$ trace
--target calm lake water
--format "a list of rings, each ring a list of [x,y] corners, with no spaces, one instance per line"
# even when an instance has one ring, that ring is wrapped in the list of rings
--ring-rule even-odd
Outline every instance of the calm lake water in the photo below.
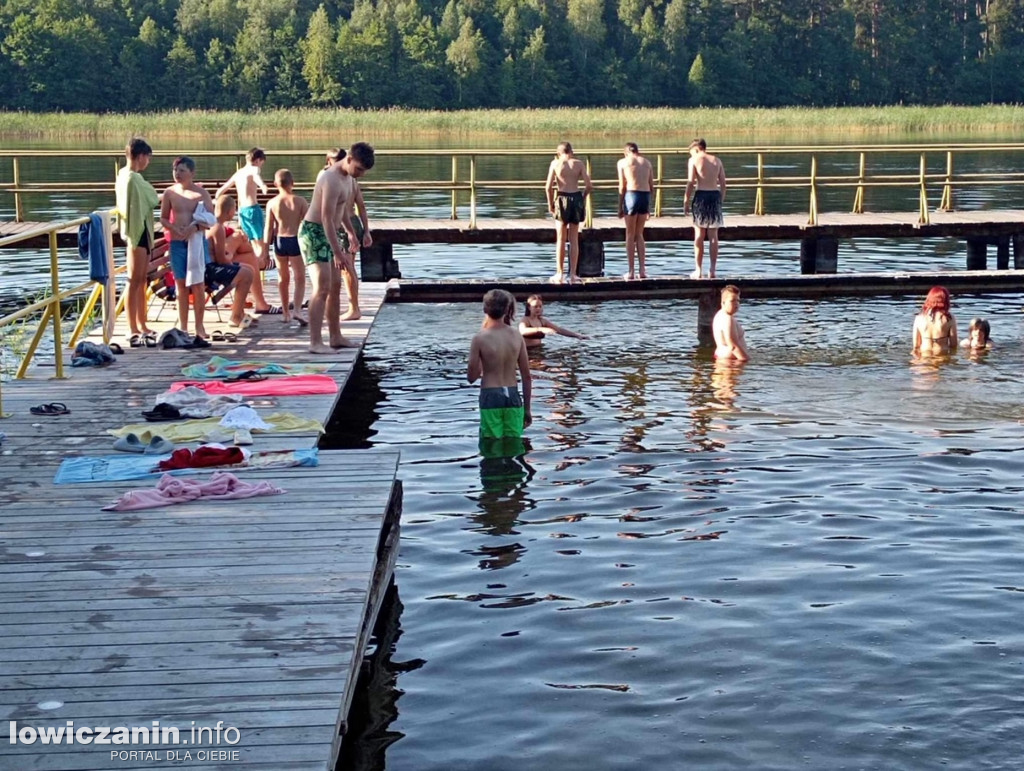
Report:
[[[588,340],[553,339],[532,355],[535,395],[528,453],[517,459],[481,459],[477,446],[476,389],[465,382],[465,355],[481,314],[472,306],[390,306],[382,311],[351,397],[359,407],[332,427],[335,445],[400,449],[405,495],[402,544],[396,578],[401,607],[387,633],[395,648],[380,662],[369,700],[375,727],[345,747],[354,759],[341,768],[416,771],[464,769],[907,769],[1018,769],[1023,746],[1018,693],[1024,688],[1024,581],[1021,577],[1021,346],[1024,323],[1018,299],[978,296],[955,299],[962,333],[972,315],[990,317],[997,346],[985,355],[915,363],[909,355],[910,325],[921,298],[745,302],[740,311],[754,359],[740,368],[717,365],[696,346],[694,304],[680,301],[548,305],[558,324],[591,332]]]

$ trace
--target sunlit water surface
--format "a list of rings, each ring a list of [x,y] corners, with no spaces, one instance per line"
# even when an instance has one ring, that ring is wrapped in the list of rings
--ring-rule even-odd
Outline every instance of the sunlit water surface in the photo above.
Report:
[[[397,716],[384,731],[363,738],[356,767],[408,771],[471,769],[963,769],[1020,768],[1024,647],[1021,508],[1024,398],[1020,394],[1022,318],[1017,300],[977,296],[956,301],[962,335],[972,315],[991,318],[996,346],[988,353],[922,362],[909,356],[909,328],[919,300],[750,301],[739,309],[754,359],[743,367],[722,366],[696,348],[694,304],[680,301],[547,305],[558,324],[591,333],[589,340],[550,339],[531,357],[535,392],[529,451],[521,459],[481,459],[477,446],[476,389],[465,383],[465,353],[481,314],[470,306],[388,306],[375,325],[358,394],[375,410],[371,444],[401,451],[405,500],[397,585],[403,608],[395,651],[396,688],[375,698],[397,703]]]

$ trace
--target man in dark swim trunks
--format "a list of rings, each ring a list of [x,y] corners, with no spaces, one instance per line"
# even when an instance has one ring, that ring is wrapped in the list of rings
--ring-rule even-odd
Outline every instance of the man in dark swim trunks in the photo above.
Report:
[[[551,283],[562,283],[564,279],[564,262],[565,244],[569,242],[569,279],[571,283],[581,282],[577,269],[579,253],[578,233],[579,225],[586,218],[586,199],[592,191],[592,181],[583,162],[575,158],[571,144],[563,141],[558,147],[555,159],[550,164],[545,186],[545,191],[549,213],[557,219],[556,244],[556,274],[550,279]],[[584,187],[583,192],[579,189],[581,181]]]
[[[726,190],[726,178],[723,165],[719,158],[706,152],[706,140],[699,138],[691,142],[687,185],[684,198],[684,215],[690,208],[691,194],[696,187],[692,200],[694,232],[695,269],[691,277],[700,278],[702,274],[703,253],[705,239],[710,241],[710,261],[709,278],[715,278],[718,253],[718,230],[723,224],[722,207],[724,203]]]
[[[646,248],[643,230],[651,210],[651,201],[653,190],[653,172],[650,162],[640,154],[636,142],[626,142],[624,156],[617,164],[619,196],[619,217],[624,218],[626,230],[626,248],[628,263],[628,273],[624,276],[629,281],[636,277],[634,270],[634,253],[639,259],[639,279],[647,278],[645,263]]]

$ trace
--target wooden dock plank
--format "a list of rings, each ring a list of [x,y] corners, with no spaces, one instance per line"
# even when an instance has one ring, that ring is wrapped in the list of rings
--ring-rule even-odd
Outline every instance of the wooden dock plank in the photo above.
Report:
[[[127,490],[153,487],[157,478],[95,484],[53,485],[54,474],[64,457],[113,455],[111,429],[136,422],[188,363],[205,362],[212,354],[296,364],[323,361],[306,351],[306,333],[266,316],[235,343],[200,351],[128,349],[111,368],[65,369],[67,379],[55,380],[52,369],[38,368],[30,380],[4,384],[4,409],[14,414],[0,422],[6,436],[0,470],[0,666],[7,677],[0,698],[0,711],[22,725],[147,725],[153,720],[178,727],[222,721],[241,730],[240,760],[227,764],[234,768],[332,768],[373,611],[379,602],[379,572],[392,563],[377,563],[387,526],[393,526],[398,455],[390,452],[321,452],[319,467],[238,471],[246,481],[269,480],[284,488],[285,494],[234,501],[194,501],[164,508],[121,512],[100,510]],[[19,769],[102,769],[132,767],[95,746],[44,746],[11,745]],[[255,398],[260,413],[287,411],[324,422],[335,405],[358,356],[348,351],[327,359],[339,391],[327,395]],[[315,447],[317,432],[254,434],[254,449]],[[365,317],[345,333],[364,341],[384,296],[384,287],[368,286],[361,297]],[[72,413],[58,418],[29,415],[30,405],[63,401]],[[166,309],[154,327],[167,329],[177,317]],[[189,764],[190,768],[212,769],[227,765],[216,760]],[[63,704],[51,712],[38,707],[46,700]],[[223,328],[208,314],[208,330]]]

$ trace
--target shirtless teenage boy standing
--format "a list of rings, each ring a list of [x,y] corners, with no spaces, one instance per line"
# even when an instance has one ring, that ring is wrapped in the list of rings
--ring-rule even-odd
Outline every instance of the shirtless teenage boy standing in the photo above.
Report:
[[[275,184],[280,192],[268,202],[266,210],[265,243],[273,243],[279,272],[279,286],[284,323],[290,322],[293,308],[295,318],[302,327],[309,324],[301,309],[304,298],[306,275],[298,240],[299,228],[310,206],[305,198],[293,193],[294,179],[289,169],[280,169],[275,174]],[[289,299],[290,286],[293,270],[295,280],[293,301]]]
[[[350,300],[347,318],[358,318],[358,278],[355,271],[354,256],[360,246],[351,222],[351,202],[355,194],[355,181],[373,167],[375,160],[373,148],[368,143],[360,142],[353,145],[346,157],[325,170],[317,179],[310,206],[300,227],[298,235],[300,248],[304,261],[312,270],[313,292],[309,307],[310,351],[314,353],[332,353],[334,348],[357,347],[358,343],[349,340],[341,334],[340,291],[343,273]],[[322,327],[325,315],[328,323],[330,346],[323,344]]]
[[[563,142],[558,145],[555,159],[551,162],[545,184],[545,191],[548,210],[556,219],[556,274],[550,279],[551,283],[562,283],[564,279],[564,262],[565,244],[569,242],[569,281],[576,284],[581,280],[577,272],[579,252],[578,232],[580,223],[584,221],[586,214],[586,199],[592,191],[592,182],[584,163],[575,157],[570,142]],[[579,190],[581,181],[584,187],[583,191]]]
[[[628,271],[625,277],[629,281],[636,277],[634,270],[634,254],[638,257],[639,265],[639,279],[647,278],[645,265],[646,249],[644,234],[644,226],[651,212],[651,200],[653,192],[653,172],[650,162],[640,154],[636,142],[626,142],[624,156],[617,163],[619,198],[619,217],[624,218],[626,233],[626,248],[628,263]]]
[[[691,141],[687,185],[684,197],[684,214],[690,210],[691,194],[696,187],[692,200],[694,235],[695,269],[690,277],[701,278],[705,238],[710,241],[710,261],[709,278],[715,278],[718,253],[718,230],[723,224],[723,207],[726,190],[726,178],[723,165],[719,158],[706,152],[706,140],[701,138]]]

